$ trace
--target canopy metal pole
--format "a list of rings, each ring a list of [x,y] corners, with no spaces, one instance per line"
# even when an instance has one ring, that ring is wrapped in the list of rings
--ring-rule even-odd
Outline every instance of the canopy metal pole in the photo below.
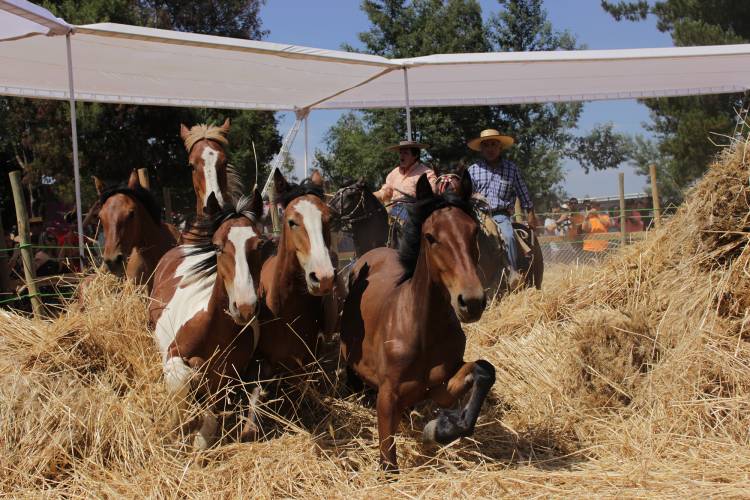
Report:
[[[79,163],[76,111],[74,89],[71,43],[71,36],[69,32],[66,36],[67,56],[68,69],[69,89],[70,115],[73,153],[75,194],[76,202],[77,225],[79,252],[81,260],[81,268],[83,268],[84,252],[84,239],[82,217],[80,182]]]
[[[310,115],[306,115],[304,119],[304,177],[308,179],[308,116]]]
[[[407,133],[406,140],[411,141],[412,139],[411,116],[411,110],[409,100],[408,74],[406,67],[403,68],[404,76],[405,99],[406,109],[406,115]]]

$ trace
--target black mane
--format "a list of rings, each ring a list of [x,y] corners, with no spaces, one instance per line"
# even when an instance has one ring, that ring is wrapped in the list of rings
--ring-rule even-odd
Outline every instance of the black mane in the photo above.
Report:
[[[245,217],[256,223],[259,216],[250,210],[252,198],[244,195],[239,201],[236,207],[229,206],[214,214],[205,214],[197,219],[188,232],[191,238],[190,244],[182,245],[186,256],[204,255],[202,259],[191,268],[191,272],[201,277],[206,277],[216,272],[217,266],[217,258],[216,247],[213,243],[213,235],[226,221],[241,217]]]
[[[418,200],[414,198],[405,199],[408,214],[408,218],[403,227],[401,240],[398,254],[400,262],[404,269],[403,274],[398,283],[398,285],[410,279],[414,274],[420,252],[422,228],[423,224],[431,214],[440,209],[448,207],[455,207],[462,210],[478,223],[472,202],[463,198],[452,192],[447,192],[442,195],[436,195],[429,198]]]
[[[315,184],[308,179],[306,179],[299,184],[289,183],[288,189],[278,195],[277,201],[281,203],[282,207],[285,208],[290,202],[299,197],[307,195],[314,195],[321,199],[324,199],[324,191],[322,187]]]
[[[152,219],[158,225],[162,223],[161,208],[151,192],[139,186],[131,188],[126,185],[120,185],[106,189],[100,196],[99,203],[101,207],[111,197],[117,194],[123,194],[141,203]]]

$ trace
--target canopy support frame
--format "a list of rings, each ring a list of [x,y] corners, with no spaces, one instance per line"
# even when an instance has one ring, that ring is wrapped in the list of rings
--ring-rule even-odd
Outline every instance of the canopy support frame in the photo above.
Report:
[[[70,112],[71,130],[73,153],[74,178],[76,205],[77,224],[79,255],[81,260],[81,266],[83,266],[85,257],[84,248],[84,240],[81,198],[80,175],[80,171],[77,128],[77,122],[72,59],[71,38],[70,31],[66,36],[67,57],[69,88],[69,98]]]
[[[407,130],[406,140],[411,142],[412,138],[411,115],[411,110],[409,98],[408,73],[407,67],[403,67],[404,82],[405,98],[406,122]]]

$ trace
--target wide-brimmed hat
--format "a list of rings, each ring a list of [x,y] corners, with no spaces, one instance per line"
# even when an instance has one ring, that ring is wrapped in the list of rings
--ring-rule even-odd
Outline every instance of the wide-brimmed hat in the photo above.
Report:
[[[475,151],[480,151],[480,146],[483,141],[492,140],[499,142],[503,149],[508,149],[514,144],[514,140],[512,137],[501,134],[500,132],[494,129],[486,129],[481,132],[479,137],[473,139],[468,142],[468,147]]]
[[[391,151],[397,151],[404,148],[411,149],[411,148],[426,149],[430,147],[429,145],[423,143],[413,142],[415,141],[402,140],[397,144],[386,147],[386,150]]]

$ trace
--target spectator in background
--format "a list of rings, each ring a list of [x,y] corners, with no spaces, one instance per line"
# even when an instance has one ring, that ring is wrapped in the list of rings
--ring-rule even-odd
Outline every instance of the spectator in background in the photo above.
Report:
[[[582,230],[586,235],[583,242],[583,251],[587,253],[591,258],[601,254],[607,250],[609,243],[605,236],[601,236],[602,233],[607,233],[611,224],[610,216],[605,212],[600,212],[600,203],[594,199],[590,203],[590,209],[586,212],[582,226]]]
[[[648,230],[652,227],[653,215],[653,209],[650,205],[648,201],[644,199],[639,199],[641,200],[637,200],[637,207],[638,207],[643,225],[643,230]]]
[[[560,210],[560,206],[553,206],[551,213],[547,214],[544,223],[544,234],[549,236],[558,235],[558,221],[561,217]]]
[[[644,230],[644,224],[642,220],[641,214],[637,208],[639,204],[639,200],[629,200],[626,204],[626,208],[625,229],[627,233],[640,232]]]

